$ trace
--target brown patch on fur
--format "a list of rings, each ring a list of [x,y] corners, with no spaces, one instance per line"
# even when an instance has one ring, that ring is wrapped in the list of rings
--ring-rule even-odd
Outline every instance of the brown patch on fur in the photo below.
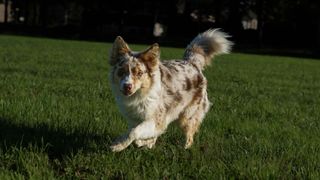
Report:
[[[141,88],[140,89],[141,94],[147,94],[149,91],[153,83],[153,81],[152,77],[148,74],[149,75],[144,78],[146,79],[143,79]]]
[[[172,94],[171,96],[173,97],[170,103],[171,104],[167,104],[166,103],[165,108],[167,112],[170,111],[171,108],[176,106],[177,105],[182,102],[183,98],[181,94],[179,92],[175,92],[175,93],[171,91],[170,94]]]
[[[195,104],[194,103],[200,104],[201,101],[203,97],[203,92],[202,88],[200,89],[196,89],[198,90],[194,93],[193,98],[191,104]]]
[[[202,84],[204,84],[204,79],[202,75],[200,74],[199,74],[195,76],[191,79],[186,77],[185,82],[184,88],[186,91],[190,91],[192,89],[202,87]]]
[[[193,78],[192,83],[194,86],[194,87],[198,87],[202,84],[204,83],[204,79],[202,75],[200,74],[197,75],[197,76]]]
[[[168,88],[167,93],[169,96],[174,96],[175,93],[171,90],[169,89]]]
[[[203,95],[204,91],[203,91],[206,87],[206,82],[203,76],[199,74],[200,75],[198,75],[193,79],[193,83],[195,87],[196,88],[197,88],[193,96],[193,98],[190,104],[194,104],[195,103],[200,104],[202,99],[203,99],[204,93]]]
[[[193,45],[191,49],[192,52],[197,54],[201,54],[205,59],[205,63],[206,65],[210,65],[211,60],[210,62],[210,59],[213,57],[208,57],[208,54],[212,53],[215,50],[213,49],[208,49],[204,50],[201,46],[197,45]]]
[[[169,81],[172,81],[172,75],[169,73],[168,74],[167,72],[166,77]]]
[[[184,65],[180,63],[176,65],[182,69],[185,69],[185,65]]]
[[[158,44],[153,44],[152,46],[145,51],[138,55],[138,58],[145,64],[147,68],[150,72],[154,72],[157,68],[159,63],[159,48]]]
[[[179,70],[176,66],[172,66],[172,68],[170,68],[177,72],[179,72]]]
[[[160,74],[162,85],[169,89],[171,89],[173,85],[172,82],[173,79],[172,74],[170,71],[171,70],[166,67],[167,66],[162,66],[162,64],[159,68],[160,72]]]
[[[158,69],[160,69],[161,79],[161,81],[166,85],[168,85],[171,81],[172,83],[172,76],[169,70],[164,68],[162,68],[163,66]]]
[[[190,91],[192,88],[192,86],[194,83],[193,84],[189,78],[186,78],[186,85],[185,89],[186,91]]]
[[[140,79],[144,72],[142,71],[140,66],[138,63],[136,66],[131,69],[131,70],[133,77],[133,78]]]
[[[123,47],[121,48],[120,48],[118,52],[120,54],[118,55],[123,55],[131,52],[130,51],[127,47]]]
[[[171,96],[172,98],[169,104],[165,104],[165,108],[167,112],[170,111],[171,108],[176,106],[178,104],[182,102],[183,98],[181,93],[177,92],[173,92],[172,90],[168,89],[167,92],[168,96]]]
[[[178,92],[176,92],[174,96],[174,101],[175,99],[176,103],[180,103],[181,102],[183,98],[181,94]]]
[[[200,71],[200,70],[198,66],[191,62],[189,64],[195,68],[199,73]]]

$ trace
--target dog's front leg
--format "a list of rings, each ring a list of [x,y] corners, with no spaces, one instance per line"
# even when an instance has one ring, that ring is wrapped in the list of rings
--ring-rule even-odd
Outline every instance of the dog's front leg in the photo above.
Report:
[[[146,146],[150,149],[152,149],[154,146],[156,142],[157,138],[158,137],[153,137],[155,138],[145,139],[139,139],[135,140],[135,143],[137,146],[138,147]]]
[[[118,152],[123,150],[129,146],[134,140],[134,137],[132,137],[132,129],[130,133],[129,131],[129,134],[127,134],[120,138],[122,140],[116,140],[110,147],[113,152]]]
[[[126,138],[121,142],[110,147],[113,152],[118,152],[123,150],[129,146],[134,140],[141,139],[146,139],[153,138],[158,136],[163,132],[162,128],[159,128],[154,121],[149,120],[143,122],[136,127],[131,130]]]

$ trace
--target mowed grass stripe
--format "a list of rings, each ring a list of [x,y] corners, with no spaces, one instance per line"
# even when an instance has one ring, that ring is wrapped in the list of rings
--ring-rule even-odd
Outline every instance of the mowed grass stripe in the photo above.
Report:
[[[0,179],[37,178],[135,178],[153,178],[208,179],[224,177],[247,178],[303,178],[318,179],[320,170],[320,112],[320,60],[274,56],[251,55],[238,53],[216,57],[211,66],[204,71],[209,83],[208,89],[210,101],[214,104],[204,121],[192,150],[183,150],[184,139],[183,135],[175,123],[159,139],[154,150],[139,149],[132,146],[122,153],[111,153],[108,147],[113,139],[126,130],[126,123],[119,113],[110,90],[108,82],[108,55],[111,44],[34,38],[2,35],[0,41]],[[162,59],[180,58],[185,50],[177,48],[162,47]],[[132,49],[141,50],[147,46],[133,44]]]

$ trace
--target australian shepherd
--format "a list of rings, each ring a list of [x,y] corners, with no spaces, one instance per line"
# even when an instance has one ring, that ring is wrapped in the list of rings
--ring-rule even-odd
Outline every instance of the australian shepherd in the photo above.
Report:
[[[217,29],[211,29],[198,35],[186,48],[183,58],[180,60],[160,61],[160,49],[158,44],[154,44],[142,52],[135,52],[131,50],[126,42],[119,36],[115,40],[111,50],[109,62],[111,66],[110,76],[109,77],[112,90],[121,113],[128,121],[128,129],[127,133],[113,143],[111,150],[116,152],[124,150],[133,142],[139,147],[145,146],[148,148],[153,148],[158,137],[165,132],[169,124],[175,120],[178,120],[180,126],[183,130],[186,137],[185,148],[190,148],[194,140],[194,136],[203,120],[211,105],[208,99],[207,92],[207,81],[203,73],[203,69],[210,64],[211,59],[216,55],[229,53],[231,49],[232,43],[226,38],[230,37],[225,33]]]

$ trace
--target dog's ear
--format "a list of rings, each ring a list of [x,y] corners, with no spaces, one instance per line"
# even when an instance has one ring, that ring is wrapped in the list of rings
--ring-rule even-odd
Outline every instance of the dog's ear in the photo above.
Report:
[[[147,67],[150,72],[152,72],[156,70],[159,64],[160,53],[160,49],[158,44],[156,43],[152,45],[146,50],[139,55],[139,57],[142,61]]]
[[[110,59],[109,61],[110,65],[115,65],[119,59],[119,56],[129,53],[131,51],[128,45],[122,38],[123,37],[118,36],[115,40],[113,44],[113,46],[111,50],[111,54]]]

